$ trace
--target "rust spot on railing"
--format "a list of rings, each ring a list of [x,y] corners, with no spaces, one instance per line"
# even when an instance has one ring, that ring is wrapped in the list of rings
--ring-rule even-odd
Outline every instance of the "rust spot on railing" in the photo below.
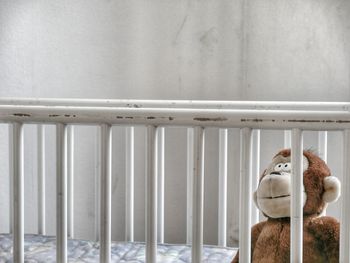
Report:
[[[59,117],[61,115],[55,114],[50,114],[49,117]]]
[[[298,119],[296,120],[288,120],[288,122],[294,122],[309,123],[319,123],[323,121],[319,120],[310,120]]]
[[[173,117],[169,117],[167,118],[171,121],[175,119]]]
[[[252,119],[241,119],[241,122],[263,122],[263,119],[259,119],[256,118]],[[276,120],[270,120],[274,122]]]
[[[156,119],[156,117],[150,116],[151,117],[147,117],[147,119]]]
[[[117,119],[123,119],[123,116],[116,116]]]
[[[30,114],[22,113],[14,113],[13,116],[20,117],[30,117],[31,115]]]
[[[302,123],[350,123],[350,120],[317,120],[313,119],[309,120],[305,119],[297,119],[287,120],[283,119],[282,122]],[[261,122],[265,121],[276,122],[275,118],[270,120],[266,119],[241,119],[241,122]]]
[[[350,123],[350,121],[348,120],[337,120],[336,123]]]
[[[313,119],[309,120],[305,119],[294,119],[290,120],[280,120],[283,122],[301,123],[350,123],[350,120],[317,120]],[[277,121],[273,119],[269,120],[265,119],[266,120],[260,119],[241,119],[241,122],[259,122],[268,121],[275,122]]]
[[[227,118],[219,117],[213,118],[199,117],[195,117],[197,118],[193,118],[193,120],[198,121],[204,122],[205,121],[227,121]]]
[[[312,123],[350,123],[350,120],[306,120],[300,119],[302,120],[288,120],[288,122],[295,122]]]
[[[127,107],[134,108],[140,108],[143,106],[141,105],[135,104],[131,104],[130,103],[126,104]]]

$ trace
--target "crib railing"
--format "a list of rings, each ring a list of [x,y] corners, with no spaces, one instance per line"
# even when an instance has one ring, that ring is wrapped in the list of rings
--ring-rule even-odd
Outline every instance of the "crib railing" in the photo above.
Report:
[[[252,218],[252,184],[257,181],[252,175],[254,169],[255,177],[259,169],[257,165],[259,158],[259,129],[276,129],[285,130],[285,146],[291,146],[293,174],[291,200],[291,262],[302,262],[302,219],[302,151],[303,147],[302,130],[319,130],[319,149],[325,158],[327,146],[327,130],[344,130],[344,171],[341,221],[340,262],[350,262],[350,207],[347,201],[350,197],[350,182],[348,176],[350,172],[350,103],[294,102],[246,102],[114,100],[30,99],[0,99],[0,122],[11,123],[10,136],[11,144],[10,161],[13,180],[11,221],[14,241],[14,262],[24,262],[23,242],[24,238],[23,193],[23,123],[56,124],[57,170],[57,262],[67,262],[67,237],[73,237],[73,202],[72,169],[74,161],[72,157],[73,134],[72,125],[94,124],[100,126],[100,152],[101,162],[99,204],[99,222],[100,262],[110,262],[111,226],[111,129],[113,125],[125,125],[129,127],[127,141],[126,239],[133,242],[133,125],[147,126],[146,197],[146,262],[156,262],[157,242],[164,242],[164,187],[163,183],[164,126],[181,126],[188,127],[188,196],[193,195],[187,201],[187,242],[192,243],[192,262],[201,262],[203,242],[204,145],[205,131],[207,127],[220,127],[219,212],[219,245],[226,245],[227,128],[241,128],[241,134],[240,203],[239,238],[240,262],[251,262],[250,233],[251,224],[257,222],[257,214]],[[45,234],[45,214],[43,141],[44,129],[39,126],[39,201],[39,232]],[[162,178],[157,185],[158,174]]]

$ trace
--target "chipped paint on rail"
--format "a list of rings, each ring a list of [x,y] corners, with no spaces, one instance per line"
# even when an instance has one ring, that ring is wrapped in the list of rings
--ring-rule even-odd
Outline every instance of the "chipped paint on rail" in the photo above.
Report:
[[[241,122],[263,122],[264,120],[263,119],[259,119],[255,118],[253,119],[241,119]],[[276,120],[265,120],[266,121],[270,121],[274,122]]]
[[[30,114],[22,113],[14,113],[13,116],[20,117],[30,117],[31,115]]]
[[[196,117],[194,118],[193,119],[193,120],[198,121],[204,122],[209,121],[227,121],[227,118],[221,117],[212,118],[202,117]]]

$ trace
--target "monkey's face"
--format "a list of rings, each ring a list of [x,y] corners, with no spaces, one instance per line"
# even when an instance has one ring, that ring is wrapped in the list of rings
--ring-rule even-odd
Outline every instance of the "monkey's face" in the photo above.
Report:
[[[262,176],[257,190],[254,194],[254,199],[257,205],[261,211],[269,217],[275,218],[290,217],[291,186],[291,181],[293,174],[291,174],[291,163],[290,156],[284,157],[281,155],[277,155],[273,160]],[[309,165],[307,158],[303,155],[303,171],[307,170]],[[305,205],[307,198],[304,185],[303,186],[303,206]]]

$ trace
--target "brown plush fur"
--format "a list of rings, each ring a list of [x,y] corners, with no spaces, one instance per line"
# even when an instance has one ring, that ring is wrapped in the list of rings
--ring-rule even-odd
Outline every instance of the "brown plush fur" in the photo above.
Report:
[[[304,184],[307,195],[307,199],[303,210],[304,214],[303,223],[303,263],[313,263],[318,262],[331,263],[339,261],[339,222],[333,218],[325,216],[323,217],[318,217],[324,208],[326,203],[321,199],[324,192],[323,181],[324,177],[330,176],[330,172],[324,161],[310,151],[304,151],[304,156],[309,160],[309,167],[304,173]],[[252,227],[252,235],[251,246],[252,262],[257,263],[279,263],[290,262],[290,217],[273,219],[269,217],[267,221],[258,223]],[[286,149],[277,154],[285,157],[290,156],[290,150]],[[239,263],[239,254],[237,254],[231,263]]]

